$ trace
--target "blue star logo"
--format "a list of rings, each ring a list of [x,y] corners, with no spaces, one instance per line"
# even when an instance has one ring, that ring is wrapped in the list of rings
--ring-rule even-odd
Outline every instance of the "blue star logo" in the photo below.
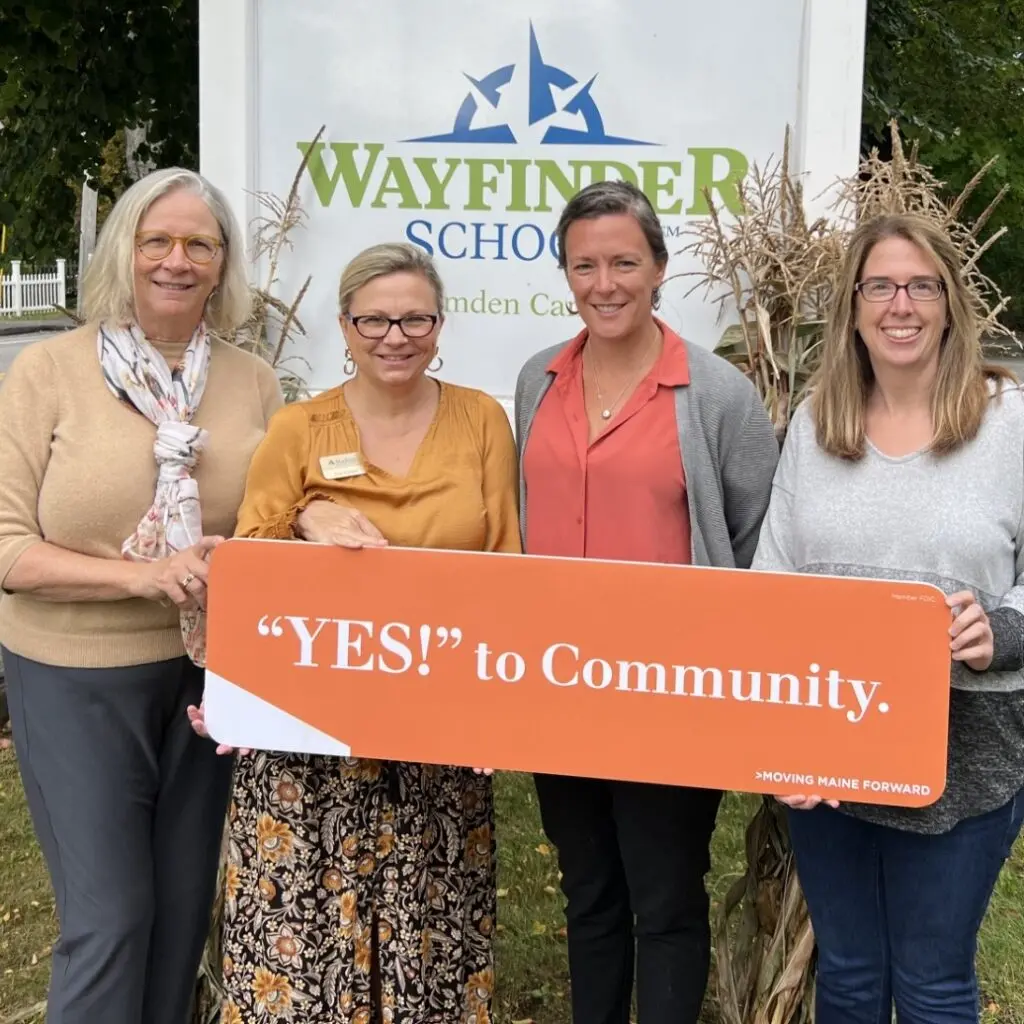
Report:
[[[567,72],[544,61],[531,22],[528,94],[528,123],[531,127],[550,120],[540,140],[541,144],[562,145],[654,145],[654,143],[607,134],[602,117],[591,91],[597,76],[593,76],[584,84]],[[503,98],[503,90],[512,82],[516,69],[516,64],[508,64],[480,78],[465,75],[472,87],[457,111],[452,130],[446,133],[404,140],[408,142],[516,144],[518,140],[509,122],[473,127],[477,114],[489,107],[496,111]],[[562,113],[577,121],[581,117],[585,127],[568,127],[556,122]]]

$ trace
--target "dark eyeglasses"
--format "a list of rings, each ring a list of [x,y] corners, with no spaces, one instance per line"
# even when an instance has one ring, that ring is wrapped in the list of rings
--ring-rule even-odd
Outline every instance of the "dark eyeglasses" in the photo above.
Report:
[[[370,340],[379,340],[387,336],[392,326],[397,325],[404,336],[408,338],[420,338],[428,336],[435,328],[441,317],[436,314],[412,314],[397,318],[391,318],[375,315],[345,316],[361,336]]]
[[[871,278],[857,284],[856,289],[863,299],[870,302],[891,302],[900,290],[905,290],[910,300],[927,302],[939,300],[944,290],[944,281],[934,278],[916,278],[905,284],[899,284],[887,278]]]

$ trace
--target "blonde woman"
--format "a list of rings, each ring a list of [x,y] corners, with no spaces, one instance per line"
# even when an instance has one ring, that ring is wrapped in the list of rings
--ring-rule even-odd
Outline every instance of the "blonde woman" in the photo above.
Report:
[[[232,766],[191,732],[184,709],[201,695],[202,672],[186,655],[183,627],[205,603],[206,557],[219,538],[233,532],[248,463],[282,397],[271,367],[214,337],[244,321],[250,303],[239,231],[220,192],[194,172],[167,168],[140,180],[121,197],[105,223],[84,282],[85,326],[31,346],[16,358],[0,391],[0,629],[15,744],[30,811],[54,886],[60,933],[54,951],[46,1020],[58,1024],[185,1024],[206,933]]]
[[[466,768],[258,752],[239,760],[234,786],[225,915],[225,1024],[265,1020],[274,1015],[311,1024],[480,1024],[491,1019],[495,883],[491,779]],[[436,362],[444,307],[443,285],[428,255],[408,244],[384,244],[363,251],[346,268],[340,281],[340,319],[350,380],[310,401],[291,405],[278,413],[253,460],[237,531],[239,536],[335,544],[355,548],[385,544],[476,551],[519,552],[516,450],[508,418],[496,401],[482,392],[437,381],[426,372]],[[321,469],[324,456],[346,454],[358,473],[328,480]]]
[[[1024,819],[1024,398],[1011,374],[983,363],[973,296],[963,282],[958,252],[943,231],[926,220],[902,214],[880,218],[858,227],[849,246],[829,320],[821,367],[812,396],[797,410],[787,437],[753,567],[760,569],[925,581],[944,589],[950,610],[951,686],[947,786],[939,801],[921,810],[822,802],[812,793],[785,799],[796,860],[819,947],[816,1020],[821,1024],[877,1024],[890,1021],[893,1002],[901,1024],[967,1024],[978,1020],[978,991],[974,969],[976,939],[996,878]]]

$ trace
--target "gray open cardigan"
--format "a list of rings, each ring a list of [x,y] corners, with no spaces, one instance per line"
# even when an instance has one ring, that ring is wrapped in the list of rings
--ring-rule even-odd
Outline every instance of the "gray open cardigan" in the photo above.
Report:
[[[689,362],[690,384],[675,387],[675,411],[686,486],[692,539],[691,562],[696,565],[748,568],[753,559],[780,452],[771,423],[752,383],[738,370],[718,355],[684,341]],[[526,551],[526,508],[527,486],[523,471],[523,460],[534,416],[555,375],[546,368],[566,342],[540,352],[529,359],[520,372],[515,391],[515,421],[520,460],[520,529]]]

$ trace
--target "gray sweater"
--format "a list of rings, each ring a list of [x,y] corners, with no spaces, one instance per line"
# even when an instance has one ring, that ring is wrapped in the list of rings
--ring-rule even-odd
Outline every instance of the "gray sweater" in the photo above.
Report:
[[[936,804],[915,810],[859,804],[842,804],[847,813],[874,822],[921,833],[943,833],[963,819],[1002,806],[1024,785],[1024,562],[1024,391],[1009,387],[992,399],[977,437],[950,455],[936,457],[925,451],[898,458],[887,457],[869,444],[864,459],[852,463],[828,455],[817,445],[811,411],[804,405],[795,412],[782,454],[753,565],[755,569],[919,581],[934,584],[948,594],[970,589],[989,615],[995,641],[995,659],[990,670],[977,674],[958,661],[952,663],[947,788]]]
[[[697,565],[748,568],[753,557],[778,458],[778,447],[772,426],[756,390],[743,374],[719,356],[685,341],[691,384],[675,388],[675,413],[685,476],[692,541],[691,559]],[[546,368],[564,344],[541,351],[529,359],[520,372],[515,393],[515,424],[520,457],[520,526],[526,550],[527,526],[527,482],[523,475],[523,458],[535,413],[555,377]]]

